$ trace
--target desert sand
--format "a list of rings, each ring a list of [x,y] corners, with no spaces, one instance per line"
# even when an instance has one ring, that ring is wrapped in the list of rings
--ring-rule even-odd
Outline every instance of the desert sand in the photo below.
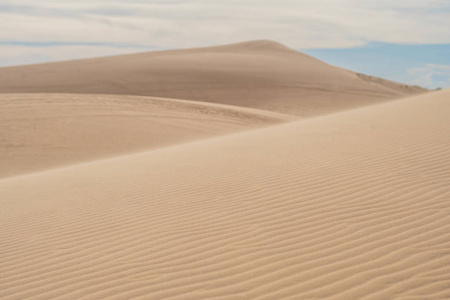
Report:
[[[272,111],[262,111],[270,97],[263,98],[264,105],[258,105],[258,94],[264,89],[255,89],[254,98],[237,103],[241,91],[225,80],[220,87],[202,90],[203,95],[217,96],[220,104],[160,98],[170,96],[157,94],[144,96],[102,95],[90,90],[88,94],[38,94],[34,92],[75,92],[66,90],[51,91],[42,83],[43,90],[37,91],[12,79],[8,85],[23,94],[0,94],[1,116],[0,241],[0,299],[414,299],[450,299],[450,120],[450,90],[413,95],[425,91],[379,80],[368,82],[351,72],[329,66],[273,43],[269,47],[253,42],[192,51],[209,55],[224,48],[255,52],[255,62],[280,51],[293,57],[305,57],[324,68],[336,69],[342,76],[332,89],[326,75],[320,88],[323,99],[299,97],[291,105],[288,91],[281,100],[271,102]],[[227,85],[236,103],[229,103],[220,97]],[[0,69],[0,73],[25,72],[26,66]],[[28,66],[30,70],[62,63]],[[319,83],[321,71],[309,76]],[[352,79],[354,89],[349,93],[346,86]],[[162,54],[129,55],[133,58]],[[175,56],[191,51],[173,51]],[[103,59],[120,61],[125,57]]]
[[[148,150],[224,134],[267,126],[295,119],[293,116],[247,108],[207,103],[147,97],[104,95],[56,94],[0,94],[0,171],[0,178],[14,176],[117,155]]]
[[[421,88],[400,84],[356,73],[329,65],[316,59],[271,41],[251,41],[230,45],[206,48],[142,53],[131,55],[70,61],[4,68],[0,68],[0,93],[88,93],[137,95],[201,101],[234,105],[268,110],[308,117],[384,101],[392,99],[424,92]]]

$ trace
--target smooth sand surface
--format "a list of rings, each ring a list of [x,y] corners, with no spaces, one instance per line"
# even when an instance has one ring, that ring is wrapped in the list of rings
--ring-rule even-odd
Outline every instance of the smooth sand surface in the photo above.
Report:
[[[158,98],[114,95],[43,94],[0,94],[0,178],[19,175],[62,166],[114,156],[121,154],[158,148],[224,134],[267,126],[294,119],[294,117],[266,111],[207,103]]]
[[[335,67],[271,41],[253,41],[217,47],[171,51],[152,52],[104,58],[100,58],[14,67],[0,68],[0,93],[89,93],[139,95],[212,102],[269,110],[306,117],[320,115],[424,92],[424,89],[395,83],[381,79],[363,75]]]
[[[0,180],[0,299],[355,299],[450,299],[450,125],[450,91],[442,91],[316,118],[99,161]]]

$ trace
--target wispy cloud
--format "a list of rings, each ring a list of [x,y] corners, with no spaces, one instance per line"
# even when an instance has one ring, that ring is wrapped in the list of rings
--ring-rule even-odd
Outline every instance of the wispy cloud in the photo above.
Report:
[[[155,44],[161,47],[173,48],[225,43],[256,38],[268,38],[281,41],[294,48],[341,47],[350,47],[364,44],[368,41],[375,41],[401,43],[425,43],[450,42],[450,3],[445,0],[412,0],[405,2],[380,0],[376,1],[362,0],[326,0],[320,1],[300,0],[296,1],[286,0],[228,0],[148,1],[88,0],[70,1],[66,0],[54,1],[46,0],[36,1],[24,0],[0,1],[0,40],[31,41],[43,41],[116,42],[138,44]]]
[[[52,46],[47,45],[21,46],[22,45],[6,46],[0,44],[0,66],[6,66],[37,63],[53,61],[77,59],[95,57],[108,56],[141,52],[145,50],[156,50],[154,49],[148,49],[128,47],[116,47],[104,45],[50,45]]]
[[[360,46],[372,41],[395,43],[450,43],[450,4],[448,0],[412,0],[408,1],[366,0],[323,0],[319,1],[303,0],[217,0],[213,1],[201,0],[131,0],[127,1],[115,0],[42,0],[38,1],[26,0],[0,0],[0,30],[1,54],[4,64],[7,59],[4,53],[9,44],[13,48],[18,46],[34,48],[32,51],[41,53],[40,59],[45,61],[59,59],[63,55],[43,45],[57,45],[59,51],[71,52],[70,45],[84,46],[84,49],[117,49],[127,47],[132,51],[137,48],[160,49],[183,48],[222,44],[254,39],[271,39],[279,41],[295,49],[318,48],[342,48]],[[20,56],[10,60],[11,64],[20,62]],[[89,56],[102,55],[97,50]]]
[[[416,84],[432,88],[443,87],[450,86],[450,65],[427,64],[425,67],[408,69],[408,73],[411,75],[416,77],[415,82]]]

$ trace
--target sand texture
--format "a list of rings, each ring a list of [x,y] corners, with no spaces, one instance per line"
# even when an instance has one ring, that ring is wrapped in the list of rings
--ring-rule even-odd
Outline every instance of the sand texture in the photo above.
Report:
[[[234,132],[258,128],[294,119],[293,117],[267,111],[207,103],[156,98],[116,95],[41,94],[0,94],[0,178],[14,176],[62,166],[134,152],[148,150]]]
[[[176,142],[181,129],[174,129],[173,146],[8,178],[0,179],[0,299],[378,299],[450,299],[450,91],[441,91],[275,126],[184,143]],[[297,94],[294,60],[302,58],[306,69],[317,61],[294,53],[278,58],[271,57],[274,51],[291,51],[280,47],[258,54],[256,60],[279,68],[269,70],[280,80],[273,83],[245,53],[241,46],[234,50],[203,50],[212,61],[222,56],[224,71],[215,73],[203,90],[194,89],[197,77],[189,78],[192,90],[181,83],[171,96],[208,95],[216,102],[231,103],[246,94],[237,83],[244,78],[230,79],[225,85],[213,84],[231,76],[226,63],[230,56],[242,61],[246,83],[267,82],[268,89],[257,90],[244,106],[264,107],[255,104],[259,94],[267,93],[264,103],[281,89],[289,91],[271,107],[288,105]],[[351,72],[332,69],[324,64],[319,67],[330,71],[329,78],[320,70],[310,76],[311,80],[323,81],[323,90],[317,91],[310,82],[308,93],[300,83],[298,88],[308,94],[333,95],[334,91],[350,84],[350,91],[338,95],[335,99],[352,99],[352,84],[368,87],[358,91],[356,99],[366,92],[383,100],[402,91],[363,81]],[[77,91],[75,82],[80,83],[86,68],[100,70],[107,62],[117,68],[126,68],[119,58],[34,66],[38,70],[62,68],[57,73],[44,73],[39,83],[30,70],[30,81],[23,79],[31,91],[50,91],[49,78],[69,69],[56,91]],[[147,67],[142,61],[176,61],[180,69],[179,76],[174,78],[175,71],[159,74],[165,83],[180,80],[195,62],[199,63],[197,76],[205,66],[190,51],[180,51],[171,56],[137,55],[131,69],[144,65],[134,76],[141,78]],[[212,134],[254,126],[252,114],[241,117],[222,115],[217,124],[200,112],[196,114]],[[35,106],[45,105],[46,119],[54,112],[80,115],[74,104],[87,105],[89,101],[74,96],[61,104],[57,95],[46,103],[39,102]],[[141,138],[147,132],[138,130],[146,120],[125,121],[127,128],[117,131],[120,139],[130,132]],[[94,92],[114,85],[114,78],[93,80],[100,73],[92,73],[92,85],[84,92]],[[124,115],[113,107],[105,112],[107,117],[99,132],[111,132],[109,126]],[[124,82],[123,92],[150,93],[159,89],[160,84],[145,90]],[[336,103],[333,99],[318,103],[316,112],[329,101],[332,110],[348,108],[348,102]],[[187,134],[204,133],[196,120],[178,120],[192,126]],[[337,73],[347,75],[329,91],[329,84]],[[2,89],[11,92],[18,81],[6,83],[1,79]],[[26,112],[18,108],[17,115],[33,127]],[[85,119],[79,128],[87,128],[99,118]],[[141,111],[130,110],[126,113],[148,116],[145,108]],[[20,67],[0,72],[20,74]],[[85,138],[97,147],[94,134]],[[24,101],[34,101],[35,97],[16,96]],[[100,96],[100,100],[108,103],[117,99]],[[95,106],[84,111],[95,114],[99,109]],[[149,122],[167,128],[148,115]],[[292,71],[287,77],[280,76],[292,65]],[[155,70],[150,70],[147,76],[153,78]],[[54,120],[34,122],[59,122],[56,115]],[[55,132],[49,143],[60,134]],[[181,109],[174,113],[185,116]]]
[[[424,89],[395,83],[381,79],[363,75],[335,67],[271,41],[254,41],[217,47],[171,51],[152,52],[121,56],[32,65],[16,67],[0,68],[0,93],[88,93],[137,95],[202,101],[234,105],[268,110],[308,117],[365,105],[424,92]]]

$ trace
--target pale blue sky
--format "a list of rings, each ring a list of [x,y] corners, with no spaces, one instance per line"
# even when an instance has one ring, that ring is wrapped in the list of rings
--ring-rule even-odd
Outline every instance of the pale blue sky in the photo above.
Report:
[[[281,42],[292,48],[300,50],[333,64],[371,75],[384,77],[392,80],[429,87],[450,87],[450,0],[411,0],[407,1],[369,0],[217,0],[127,0],[70,0],[0,0],[0,66],[16,65],[88,57],[93,57],[156,50],[195,47],[223,44],[256,39],[269,39]]]
[[[433,89],[440,87],[445,88],[450,88],[450,44],[403,45],[375,42],[371,42],[363,46],[339,49],[305,49],[301,51],[334,65],[359,72],[396,81],[414,85],[418,85]]]

